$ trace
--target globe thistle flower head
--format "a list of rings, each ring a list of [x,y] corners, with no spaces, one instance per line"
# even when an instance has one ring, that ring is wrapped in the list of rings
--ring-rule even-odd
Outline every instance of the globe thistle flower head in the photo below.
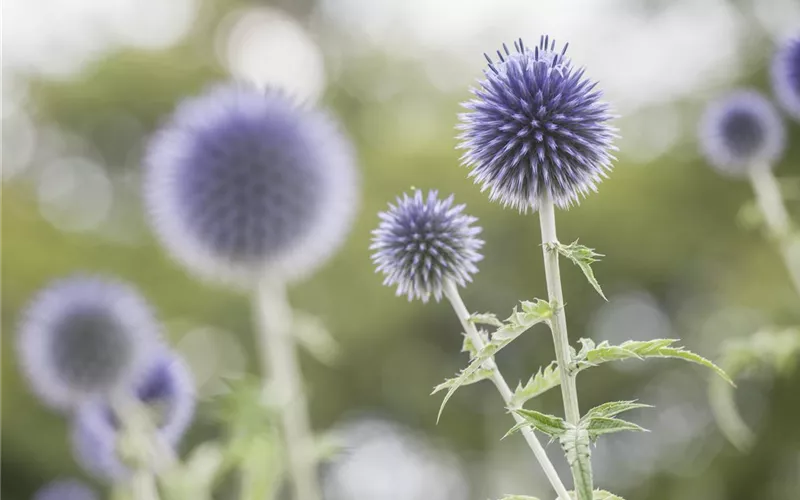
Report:
[[[39,489],[33,496],[33,500],[99,500],[98,495],[90,488],[80,481],[73,479],[62,479],[51,482]]]
[[[701,121],[700,132],[700,141],[702,150],[710,164],[722,174],[734,177],[744,177],[753,168],[772,167],[783,151],[785,139],[784,125],[780,116],[772,104],[758,92],[746,90],[731,93],[710,104],[706,110]]]
[[[468,110],[459,116],[459,148],[465,150],[461,161],[472,170],[469,175],[489,193],[491,198],[525,213],[530,208],[535,210],[546,194],[561,208],[567,208],[596,187],[611,169],[616,131],[610,122],[613,117],[608,105],[603,102],[594,82],[585,77],[584,70],[574,68],[566,55],[567,45],[557,52],[555,41],[543,36],[538,46],[531,49],[520,40],[514,43],[514,53],[504,45],[497,62],[486,56],[489,66],[478,88],[472,90],[474,97],[462,105]]]
[[[781,106],[796,119],[800,120],[800,34],[792,39],[788,40],[775,54],[772,65],[772,80],[774,91]]]
[[[351,145],[329,116],[318,110],[301,107],[277,91],[266,91],[243,85],[222,85],[182,103],[168,122],[151,140],[146,161],[145,196],[155,231],[170,253],[200,277],[247,287],[266,271],[287,280],[306,276],[336,250],[349,230],[356,206],[357,176]]]
[[[394,205],[390,204],[388,211],[379,214],[381,221],[378,228],[374,230],[371,248],[374,252],[372,257],[378,272],[385,274],[384,285],[397,286],[397,295],[406,295],[409,300],[417,298],[426,303],[432,294],[438,302],[441,298],[444,285],[448,279],[464,287],[477,270],[476,263],[483,258],[479,251],[484,242],[476,237],[482,229],[473,225],[477,219],[463,213],[465,205],[453,205],[453,195],[443,200],[439,199],[437,191],[430,191],[425,198],[420,190],[416,190],[413,195],[404,194]]]
[[[150,366],[146,377],[133,388],[132,392],[147,409],[158,430],[158,438],[170,446],[176,447],[192,422],[196,398],[194,383],[188,368],[180,358],[172,353],[162,352]],[[109,404],[102,400],[94,400],[81,405],[76,414],[72,430],[72,441],[74,454],[78,462],[89,472],[101,478],[114,480],[126,477],[130,472],[118,455],[116,445],[119,437],[120,423]]]
[[[24,314],[18,330],[17,349],[20,365],[32,389],[46,405],[67,411],[87,399],[111,396],[138,381],[146,369],[151,355],[159,344],[159,327],[149,307],[134,289],[120,282],[104,278],[76,276],[55,282],[42,291],[34,298]]]

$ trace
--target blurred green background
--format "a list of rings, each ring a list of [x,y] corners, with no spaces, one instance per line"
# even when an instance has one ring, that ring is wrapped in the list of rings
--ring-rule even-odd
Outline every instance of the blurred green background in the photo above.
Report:
[[[370,262],[369,239],[380,209],[411,186],[454,193],[480,221],[487,243],[480,273],[462,293],[469,308],[506,317],[517,300],[546,297],[537,217],[520,215],[490,203],[460,168],[454,130],[460,106],[484,66],[483,55],[520,36],[533,42],[544,32],[569,45],[573,60],[599,81],[620,117],[619,161],[609,179],[579,206],[556,214],[561,241],[579,240],[607,256],[594,269],[610,301],[604,302],[570,263],[562,264],[570,336],[613,341],[675,336],[691,349],[714,360],[724,339],[748,335],[765,326],[800,324],[800,302],[777,255],[743,210],[753,197],[747,183],[720,178],[697,155],[696,122],[705,102],[728,89],[749,85],[769,92],[768,65],[776,43],[800,27],[800,5],[794,0],[612,0],[541,2],[518,0],[314,0],[259,2],[220,0],[8,0],[3,4],[2,407],[2,499],[26,499],[42,483],[61,475],[83,475],[70,456],[65,419],[44,409],[28,392],[15,363],[14,329],[20,312],[33,293],[53,279],[78,271],[115,274],[137,285],[156,308],[172,342],[190,361],[205,399],[220,391],[220,377],[253,371],[250,299],[193,281],[156,245],[139,202],[140,161],[147,138],[181,98],[231,76],[283,87],[309,103],[317,101],[339,115],[357,146],[362,176],[361,214],[345,246],[318,275],[290,290],[294,307],[321,317],[343,349],[339,361],[330,367],[303,355],[314,425],[320,432],[390,422],[397,435],[389,446],[376,441],[368,460],[355,461],[339,481],[355,500],[479,500],[511,493],[549,495],[549,487],[520,438],[500,439],[512,423],[493,387],[486,382],[459,390],[436,426],[440,396],[428,396],[432,387],[465,365],[458,322],[446,303],[410,303],[382,285]],[[800,369],[777,379],[767,376],[741,382],[738,397],[746,419],[758,431],[758,444],[747,455],[736,452],[716,431],[706,399],[707,372],[680,362],[629,362],[588,371],[578,379],[583,409],[614,399],[639,399],[657,407],[631,416],[653,433],[602,438],[595,451],[596,484],[632,500],[788,499],[800,497]],[[527,378],[554,356],[548,331],[541,326],[501,353],[498,361],[510,383]],[[786,183],[789,208],[799,217],[800,124],[787,121],[790,145],[777,173]],[[202,411],[184,449],[219,433],[211,418]],[[539,410],[561,414],[560,395],[554,390],[532,404]],[[568,473],[557,445],[548,447],[561,472]]]

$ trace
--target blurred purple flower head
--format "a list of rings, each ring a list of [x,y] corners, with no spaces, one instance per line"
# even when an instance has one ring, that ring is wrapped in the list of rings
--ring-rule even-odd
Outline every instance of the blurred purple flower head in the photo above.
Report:
[[[159,344],[159,327],[148,305],[131,286],[106,278],[76,276],[54,282],[36,296],[25,311],[18,330],[17,349],[20,365],[32,389],[45,404],[58,409],[71,409],[86,399],[109,396],[128,387],[140,379],[150,361],[150,357]]]
[[[459,148],[466,150],[461,160],[471,169],[470,175],[484,190],[488,189],[491,199],[524,212],[531,208],[536,210],[543,196],[548,192],[558,207],[565,208],[579,201],[579,196],[596,190],[596,186],[611,168],[616,130],[610,123],[612,116],[608,105],[601,100],[601,92],[595,89],[596,84],[585,77],[583,69],[574,69],[565,55],[567,46],[557,53],[555,41],[543,36],[538,46],[530,50],[521,40],[514,43],[515,53],[503,45],[504,52],[498,51],[498,61],[493,61],[486,55],[489,64],[479,88],[473,89],[474,98],[462,105],[469,111],[460,115]]]
[[[776,53],[772,65],[772,79],[774,90],[780,104],[795,118],[800,120],[800,34],[792,39],[788,40]]]
[[[745,176],[753,168],[772,168],[783,151],[785,139],[785,129],[781,118],[774,106],[757,91],[741,90],[729,94],[711,103],[707,108],[701,121],[700,130],[700,139],[701,147],[710,164],[722,174],[737,177]]]
[[[159,437],[166,444],[173,447],[177,445],[190,425],[194,414],[196,395],[193,380],[188,368],[180,357],[172,353],[162,352],[151,365],[145,378],[134,389],[136,397],[150,410],[150,415],[156,418]],[[84,469],[98,477],[112,480],[126,477],[130,471],[119,458],[116,447],[119,436],[119,422],[112,409],[105,400],[94,400],[80,405],[73,422],[72,435],[73,453]]]
[[[167,124],[154,137],[149,145],[145,191],[146,201],[156,233],[170,252],[198,276],[240,286],[249,286],[267,271],[282,279],[294,279],[308,274],[330,256],[341,244],[351,225],[357,202],[357,174],[352,146],[331,118],[323,112],[298,106],[287,97],[275,91],[263,91],[250,86],[230,84],[215,87],[201,96],[188,99],[179,106]]]
[[[99,500],[98,495],[91,489],[83,483],[75,479],[64,479],[54,481],[40,488],[33,496],[33,500]]]
[[[405,194],[397,200],[396,205],[389,204],[389,210],[379,214],[381,221],[378,228],[373,231],[373,241],[370,248],[374,253],[372,257],[378,272],[385,274],[384,285],[397,285],[397,295],[406,295],[408,299],[417,298],[426,303],[432,294],[439,301],[446,280],[451,280],[463,287],[477,270],[476,263],[483,258],[479,251],[484,242],[476,237],[482,229],[472,224],[478,220],[463,213],[465,205],[453,206],[453,195],[443,200],[437,199],[437,191],[430,191],[426,199],[418,189],[412,196]]]

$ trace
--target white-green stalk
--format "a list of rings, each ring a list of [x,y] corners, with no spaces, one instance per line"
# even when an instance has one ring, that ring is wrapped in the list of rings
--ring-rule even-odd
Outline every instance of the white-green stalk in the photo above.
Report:
[[[800,293],[800,240],[793,234],[791,220],[785,207],[778,183],[771,169],[766,165],[757,165],[749,170],[749,175],[759,209],[763,215],[768,231],[777,241],[784,261],[795,289]]]
[[[120,424],[120,441],[118,441],[118,449],[124,461],[133,471],[129,483],[130,492],[134,500],[159,500],[156,471],[162,471],[175,464],[176,460],[174,452],[170,446],[161,439],[155,425],[143,404],[137,400],[124,395],[118,395],[112,399],[112,408]]]
[[[554,309],[550,324],[561,381],[560,385],[567,423],[576,426],[580,419],[580,413],[575,372],[571,369],[572,359],[568,336],[559,264],[559,254],[556,248],[558,244],[555,217],[555,207],[550,195],[546,192],[539,204],[539,213],[548,299]],[[586,456],[570,463],[579,500],[586,500],[580,492],[593,490],[590,458]],[[584,489],[578,487],[579,482],[583,482]]]
[[[287,462],[287,467],[293,488],[295,500],[321,500],[321,492],[317,477],[313,435],[310,426],[307,401],[304,390],[292,328],[292,310],[288,302],[285,284],[266,275],[260,281],[257,287],[254,304],[257,317],[259,350],[265,385],[269,374],[269,386],[279,405]]]
[[[521,432],[543,470],[548,480],[556,492],[559,500],[571,500],[569,493],[557,473],[546,452],[531,428],[526,426],[521,428]],[[450,302],[466,333],[476,350],[480,351],[485,346],[485,342],[478,332],[475,326],[470,320],[471,315],[460,296],[457,287],[453,282],[448,280],[444,283],[443,292]],[[483,363],[483,367],[491,371],[491,379],[509,410],[520,409],[512,404],[513,393],[498,368],[493,358],[490,358]],[[526,423],[524,419],[512,411],[512,415],[518,424]]]

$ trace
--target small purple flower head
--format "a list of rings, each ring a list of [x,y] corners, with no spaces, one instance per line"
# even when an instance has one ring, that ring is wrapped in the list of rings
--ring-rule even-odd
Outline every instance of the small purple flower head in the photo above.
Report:
[[[705,112],[700,124],[700,139],[701,147],[710,164],[722,174],[737,177],[745,176],[753,168],[772,167],[783,151],[785,139],[785,129],[781,118],[774,106],[757,91],[741,90],[729,94],[710,104]]]
[[[389,210],[379,214],[381,221],[378,228],[373,231],[373,241],[370,249],[374,250],[373,261],[377,266],[377,271],[385,274],[384,285],[397,285],[397,295],[407,295],[408,299],[417,298],[426,303],[432,294],[439,301],[446,281],[451,280],[463,287],[477,270],[476,263],[483,258],[479,251],[484,242],[476,237],[482,229],[472,224],[478,220],[463,213],[465,205],[453,206],[453,195],[443,200],[438,199],[436,191],[430,191],[426,199],[418,189],[412,197],[407,194],[397,200],[396,205],[389,204]]]
[[[135,395],[146,407],[155,419],[160,439],[170,446],[176,446],[190,425],[194,414],[196,395],[193,379],[183,360],[174,354],[164,351],[154,359],[146,376],[135,388]],[[79,463],[89,472],[101,478],[112,479],[124,478],[129,474],[129,470],[122,462],[117,453],[116,446],[119,436],[119,423],[111,408],[102,400],[94,400],[81,405],[76,414],[72,430],[72,441],[74,454]]]
[[[351,225],[357,202],[357,174],[351,145],[329,116],[320,111],[297,106],[289,98],[275,91],[264,91],[244,85],[217,86],[203,95],[185,100],[149,145],[145,186],[145,197],[156,233],[169,251],[199,277],[247,287],[266,271],[286,280],[305,276],[329,257],[343,241]]]
[[[471,169],[470,176],[485,189],[489,190],[491,199],[525,212],[530,208],[537,209],[542,197],[548,194],[559,207],[566,208],[579,200],[579,196],[596,190],[596,186],[611,168],[616,130],[610,123],[612,116],[608,105],[601,100],[601,92],[595,89],[596,84],[585,77],[583,69],[575,69],[565,55],[567,46],[557,53],[555,41],[543,36],[538,46],[531,50],[520,40],[514,43],[516,51],[512,53],[504,44],[504,53],[498,50],[499,61],[495,62],[486,56],[489,64],[479,88],[473,89],[474,98],[463,105],[468,111],[460,115],[460,148],[466,150],[461,160]]]
[[[28,306],[19,327],[17,341],[17,351],[21,367],[32,389],[44,403],[54,408],[64,410],[73,408],[86,399],[109,396],[128,387],[140,379],[147,367],[151,355],[160,343],[158,325],[147,303],[130,286],[110,279],[90,277],[72,277],[55,282],[39,293]]]
[[[54,481],[40,488],[33,496],[33,500],[99,500],[98,495],[90,488],[80,481],[73,479],[63,479]]]
[[[795,118],[800,120],[800,35],[787,41],[776,53],[773,60],[772,69],[772,79],[774,90],[779,102],[785,109],[789,113]]]

